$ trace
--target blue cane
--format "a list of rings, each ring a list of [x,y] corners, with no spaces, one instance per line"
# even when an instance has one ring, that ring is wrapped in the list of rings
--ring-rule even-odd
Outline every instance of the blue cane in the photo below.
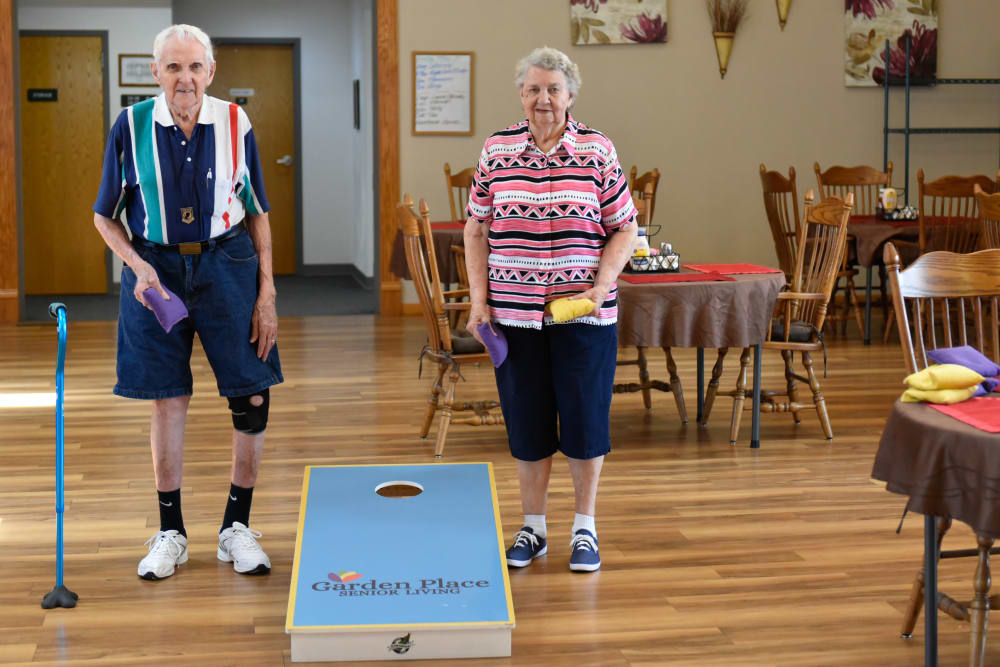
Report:
[[[49,307],[49,314],[57,320],[58,336],[58,347],[56,377],[56,499],[57,527],[57,579],[55,588],[43,597],[41,606],[46,609],[57,607],[75,608],[79,596],[65,587],[63,583],[63,525],[64,503],[64,428],[63,411],[64,389],[64,370],[66,353],[67,325],[66,306],[61,303],[52,303]]]

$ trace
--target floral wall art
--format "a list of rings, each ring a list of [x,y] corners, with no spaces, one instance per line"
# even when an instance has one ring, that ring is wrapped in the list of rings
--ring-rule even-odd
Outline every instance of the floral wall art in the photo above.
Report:
[[[936,78],[938,27],[938,0],[845,0],[845,85],[850,86],[878,86],[884,84],[886,73],[885,40],[891,41],[888,67],[890,84],[902,83],[906,66],[906,35],[911,37],[910,76],[925,83]]]
[[[667,0],[570,0],[571,17],[570,22],[572,45],[658,43],[667,42]]]

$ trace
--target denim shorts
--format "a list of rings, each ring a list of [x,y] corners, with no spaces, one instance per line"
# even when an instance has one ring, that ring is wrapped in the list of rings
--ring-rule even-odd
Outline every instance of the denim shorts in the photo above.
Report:
[[[122,268],[118,332],[116,395],[139,399],[162,399],[193,394],[193,383],[190,363],[194,334],[197,334],[215,375],[220,395],[224,397],[247,396],[283,381],[277,347],[272,348],[265,362],[256,357],[257,344],[250,343],[252,313],[257,298],[258,258],[250,234],[243,233],[218,242],[209,242],[210,247],[195,255],[181,255],[177,249],[134,242],[135,251],[155,269],[161,283],[183,300],[190,315],[175,325],[169,334],[165,332],[152,312],[136,300],[134,293],[136,275],[127,265]]]
[[[613,325],[597,325],[578,323],[546,325],[541,330],[493,324],[502,330],[508,340],[508,356],[495,373],[511,453],[517,459],[527,461],[542,460],[560,451],[569,458],[590,459],[607,454],[610,450],[610,410],[617,355],[617,327]]]

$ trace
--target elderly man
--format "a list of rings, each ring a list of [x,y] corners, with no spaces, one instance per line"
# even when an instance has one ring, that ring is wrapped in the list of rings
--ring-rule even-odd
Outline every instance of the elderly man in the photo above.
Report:
[[[218,541],[217,557],[242,574],[268,574],[271,561],[257,541],[261,533],[249,529],[249,513],[268,416],[269,386],[283,382],[276,344],[278,323],[276,313],[267,200],[253,130],[241,107],[205,95],[216,68],[209,37],[197,27],[176,24],[160,32],[154,42],[152,72],[163,93],[122,111],[108,138],[100,191],[93,209],[95,225],[109,247],[125,262],[121,276],[116,395],[152,401],[150,439],[160,515],[160,529],[148,540],[149,552],[139,563],[138,576],[151,580],[166,578],[188,559],[188,540],[181,513],[180,494],[185,421],[193,385],[190,365],[193,337],[196,332],[214,371],[220,395],[227,398],[233,422],[231,485]],[[151,308],[150,288],[167,300],[171,292],[185,303],[190,316],[165,332]],[[123,212],[131,234],[116,220]]]

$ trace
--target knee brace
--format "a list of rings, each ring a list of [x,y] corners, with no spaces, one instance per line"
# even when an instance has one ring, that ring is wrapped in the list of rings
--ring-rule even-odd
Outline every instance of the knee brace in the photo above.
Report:
[[[260,434],[266,429],[269,409],[269,389],[265,389],[247,396],[228,397],[229,408],[231,411],[234,428],[238,431],[249,434]],[[251,399],[257,396],[263,399],[262,403],[258,406],[252,404]]]

